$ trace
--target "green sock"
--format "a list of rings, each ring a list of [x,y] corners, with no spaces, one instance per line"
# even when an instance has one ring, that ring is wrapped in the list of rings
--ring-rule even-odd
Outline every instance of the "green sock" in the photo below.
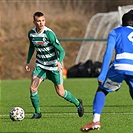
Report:
[[[69,91],[65,90],[64,99],[74,104],[76,105],[74,106],[78,106],[79,104],[78,98],[77,100]]]
[[[30,95],[30,98],[33,106],[35,110],[35,113],[40,113],[40,102],[38,94],[38,91],[34,92],[33,91]]]

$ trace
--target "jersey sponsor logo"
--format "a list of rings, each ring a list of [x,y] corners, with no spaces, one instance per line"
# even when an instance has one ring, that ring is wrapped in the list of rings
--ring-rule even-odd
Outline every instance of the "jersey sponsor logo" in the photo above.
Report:
[[[44,45],[46,43],[44,42],[36,42],[36,44],[40,45]]]
[[[31,42],[35,45],[46,45],[50,42],[37,41],[33,41]]]
[[[35,44],[40,45],[47,45],[48,43],[47,39],[44,37],[31,37],[31,39],[33,43],[33,44],[37,45]]]

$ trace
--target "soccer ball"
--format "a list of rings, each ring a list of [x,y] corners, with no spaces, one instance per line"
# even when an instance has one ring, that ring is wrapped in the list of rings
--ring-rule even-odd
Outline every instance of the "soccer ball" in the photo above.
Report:
[[[25,115],[25,114],[24,110],[20,107],[15,107],[11,109],[10,114],[10,119],[13,121],[20,121],[24,119]]]

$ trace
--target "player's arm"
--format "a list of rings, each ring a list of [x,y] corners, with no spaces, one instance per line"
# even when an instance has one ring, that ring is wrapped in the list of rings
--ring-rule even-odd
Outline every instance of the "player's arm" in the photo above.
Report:
[[[32,57],[35,49],[33,44],[31,42],[30,44],[28,52],[28,55],[26,64],[29,64]]]
[[[65,52],[62,46],[58,43],[57,43],[54,45],[57,50],[59,53],[59,61],[61,64],[65,56]],[[56,42],[58,41],[57,39]]]
[[[56,37],[57,36],[53,37],[53,41],[52,39],[53,42],[52,43],[58,52],[59,60],[59,61],[61,64],[65,56],[65,52],[63,48],[60,43]]]
[[[27,70],[25,71],[30,71],[30,67],[29,64],[34,52],[35,48],[33,44],[30,39],[29,37],[30,43],[28,53],[28,55],[25,68]]]
[[[62,62],[65,56],[65,52],[63,48],[58,40],[56,36],[53,32],[51,32],[50,37],[50,41],[56,49],[58,52],[58,57],[59,59],[56,65],[58,66],[58,67],[59,72],[61,68],[62,70]]]
[[[98,78],[98,80],[100,84],[105,80],[107,73],[111,60],[112,56],[116,41],[115,37],[116,35],[115,31],[113,29],[112,33],[111,31],[108,37],[108,40],[106,49],[103,59],[101,72]]]

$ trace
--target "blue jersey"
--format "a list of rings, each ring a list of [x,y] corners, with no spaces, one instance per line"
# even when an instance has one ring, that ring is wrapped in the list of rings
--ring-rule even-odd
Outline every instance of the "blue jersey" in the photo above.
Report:
[[[104,81],[106,77],[106,76],[109,66],[112,56],[114,48],[115,50],[115,57],[113,62],[111,66],[112,67],[119,73],[120,73],[133,76],[133,27],[127,26],[125,27],[121,26],[116,28],[110,32],[108,38],[107,47],[104,55],[102,67],[101,72],[98,78],[98,80]]]

